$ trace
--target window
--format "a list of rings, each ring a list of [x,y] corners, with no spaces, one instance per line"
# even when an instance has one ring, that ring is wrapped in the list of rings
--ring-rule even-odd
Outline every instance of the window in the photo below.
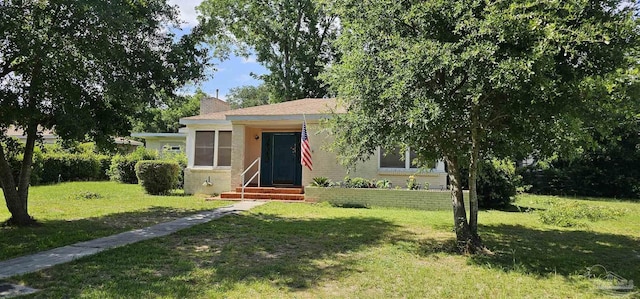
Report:
[[[182,151],[182,148],[180,146],[176,145],[169,145],[167,144],[163,146],[163,151],[169,152],[178,153]]]
[[[411,150],[401,152],[400,148],[396,147],[391,151],[387,151],[381,147],[380,152],[379,162],[380,168],[408,169],[414,169],[419,167],[413,162],[416,156],[415,152]]]
[[[197,131],[195,141],[195,151],[194,166],[213,166],[214,147],[215,131]]]
[[[232,131],[197,131],[195,134],[194,166],[231,166],[231,139]]]
[[[218,145],[217,149],[218,153],[218,160],[217,166],[231,166],[231,154],[232,150],[231,141],[232,131],[219,131],[218,140]]]

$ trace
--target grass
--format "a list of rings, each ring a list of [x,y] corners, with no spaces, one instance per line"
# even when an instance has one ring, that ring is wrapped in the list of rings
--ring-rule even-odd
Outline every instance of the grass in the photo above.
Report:
[[[153,196],[145,194],[141,186],[136,185],[120,184],[113,182],[74,182],[55,185],[30,187],[29,210],[31,215],[40,222],[41,226],[22,228],[0,227],[0,261],[10,258],[106,236],[121,232],[144,227],[186,216],[202,210],[210,210],[230,203],[215,201],[205,201],[203,197],[185,196]],[[10,214],[6,208],[0,208],[0,220],[9,218]],[[4,198],[0,191],[0,202],[4,203]]]
[[[462,256],[452,253],[453,239],[451,212],[445,211],[436,212],[395,209],[344,209],[322,204],[301,204],[269,203],[241,215],[232,215],[161,238],[130,245],[32,274],[12,278],[11,282],[24,284],[43,290],[31,297],[108,298],[242,298],[251,297],[274,298],[385,298],[389,297],[418,298],[599,298],[603,296],[584,275],[587,267],[600,264],[626,278],[640,281],[640,234],[640,203],[605,200],[582,200],[554,197],[522,196],[511,211],[481,211],[479,215],[483,240],[495,254],[479,256]],[[619,218],[585,222],[585,226],[566,228],[541,223],[539,213],[553,207],[553,203],[573,201],[596,207],[605,207],[626,210]]]

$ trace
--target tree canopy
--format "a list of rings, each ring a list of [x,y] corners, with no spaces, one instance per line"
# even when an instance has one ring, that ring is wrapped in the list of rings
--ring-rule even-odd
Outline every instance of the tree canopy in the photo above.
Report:
[[[200,89],[197,89],[195,93],[191,95],[175,95],[164,99],[162,107],[155,107],[147,109],[141,113],[141,116],[136,119],[133,128],[133,132],[166,133],[176,133],[181,126],[179,122],[180,118],[192,116],[199,114],[201,100],[210,96]]]
[[[391,147],[399,144],[415,151],[421,164],[425,165],[434,159],[443,158],[446,162],[453,191],[454,225],[460,248],[473,251],[483,248],[477,229],[477,208],[476,187],[477,165],[482,156],[506,157],[534,152],[546,153],[583,139],[585,132],[598,126],[590,116],[600,109],[601,114],[637,103],[638,97],[630,97],[623,91],[637,80],[633,73],[638,61],[634,51],[638,41],[638,26],[633,14],[636,4],[620,1],[588,1],[570,2],[521,0],[517,1],[399,1],[387,0],[354,2],[344,0],[334,4],[342,25],[342,33],[337,43],[341,59],[324,76],[344,102],[349,113],[334,118],[336,141],[334,145],[345,165],[369,157],[379,147]],[[470,215],[468,221],[460,187],[460,171],[462,167],[469,169]],[[622,112],[621,117],[630,117]]]
[[[227,96],[227,100],[230,104],[232,109],[242,108],[262,105],[270,103],[270,97],[268,89],[266,85],[261,84],[258,86],[251,86],[249,85],[231,88]]]
[[[219,57],[227,57],[235,48],[236,53],[246,56],[254,52],[258,62],[264,65],[271,73],[255,77],[263,80],[275,101],[285,101],[309,97],[324,97],[327,93],[326,86],[317,78],[327,65],[336,60],[331,43],[336,37],[338,30],[336,17],[327,13],[326,5],[322,4],[317,0],[270,0],[266,1],[248,0],[204,0],[198,8],[202,15],[201,21],[208,35],[207,41],[212,44]]]
[[[89,0],[85,1],[65,0],[10,0],[0,2],[0,20],[3,36],[0,40],[0,137],[4,138],[6,129],[11,126],[23,129],[27,138],[19,182],[14,181],[1,144],[0,149],[0,181],[11,216],[10,223],[24,225],[33,222],[26,209],[33,148],[40,129],[53,129],[62,139],[84,139],[88,137],[100,143],[109,142],[114,135],[127,136],[131,127],[131,116],[162,103],[163,95],[171,94],[186,81],[199,78],[202,74],[206,50],[197,46],[199,29],[178,39],[173,32],[178,30],[177,11],[163,0],[134,1],[122,0]]]

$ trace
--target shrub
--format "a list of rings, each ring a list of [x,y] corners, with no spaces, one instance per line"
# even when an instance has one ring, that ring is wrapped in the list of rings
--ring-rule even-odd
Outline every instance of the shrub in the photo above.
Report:
[[[515,163],[505,159],[500,160],[494,159],[481,163],[481,170],[479,171],[478,192],[479,206],[487,208],[498,207],[502,207],[506,206],[512,202],[516,194],[522,178],[515,173]]]
[[[89,153],[81,153],[77,154],[56,152],[43,154],[42,161],[42,168],[40,172],[40,183],[52,183],[60,181],[90,181],[101,180],[106,178],[103,168],[103,164],[110,160],[108,156]]]
[[[548,160],[538,161],[533,165],[518,169],[525,183],[532,186],[530,192],[539,194],[562,195],[572,195],[605,197],[626,198],[634,200],[640,200],[640,133],[640,122],[622,123],[609,134],[602,135],[595,132],[593,146],[584,148],[580,155],[562,157],[557,155]]]
[[[376,185],[376,188],[381,189],[390,189],[392,184],[391,183],[389,180],[385,179],[381,180],[378,180],[375,185]]]
[[[145,160],[157,160],[157,153],[154,151],[150,151],[142,147],[139,147],[133,152],[127,155],[116,154],[112,159],[109,171],[109,176],[111,180],[123,183],[134,184],[139,183],[136,174],[135,166],[138,161]]]
[[[135,174],[134,166],[137,161],[132,161],[125,156],[120,154],[116,154],[112,159],[109,171],[109,176],[111,180],[123,183],[133,184],[137,183],[137,177],[133,174]]]
[[[47,184],[62,181],[90,181],[103,180],[107,179],[106,170],[111,160],[110,156],[97,154],[89,151],[68,151],[57,145],[45,145],[43,148],[39,147],[35,147],[30,181],[31,185]],[[13,147],[11,153],[6,157],[12,168],[14,179],[18,180],[23,158],[23,144],[18,147]]]
[[[177,162],[152,160],[141,160],[136,163],[135,169],[138,180],[147,193],[154,195],[166,194],[177,185],[179,173],[179,165]]]
[[[175,152],[164,150],[162,156],[162,161],[170,161],[177,162],[179,166],[179,171],[178,182],[176,188],[181,190],[184,186],[184,170],[187,166],[187,155],[183,152]]]
[[[353,178],[345,177],[345,187],[348,188],[375,188],[375,183],[373,183],[369,180],[364,178],[357,177]]]
[[[415,176],[409,176],[408,180],[407,181],[407,189],[410,190],[416,190],[420,189],[420,185],[418,184],[416,178],[415,180]]]
[[[314,177],[311,184],[312,186],[321,187],[329,187],[331,184],[331,180],[330,180],[326,177]]]
[[[563,227],[573,227],[586,226],[581,220],[587,220],[593,222],[603,220],[614,219],[625,214],[626,211],[618,209],[599,206],[594,206],[576,202],[567,202],[569,203],[555,204],[546,210],[542,210],[538,214],[542,223],[552,225]]]
[[[17,138],[12,137],[8,137],[0,140],[5,150],[5,157],[11,168],[14,181],[18,184],[20,171],[22,166],[24,146]],[[35,147],[30,181],[31,185],[36,185],[40,182],[40,178],[42,167],[42,152],[40,147]]]
[[[521,177],[515,173],[515,164],[507,159],[491,159],[482,161],[479,166],[477,185],[478,201],[479,207],[486,208],[493,208],[506,206],[513,201],[518,189],[521,185]],[[468,189],[468,170],[462,170],[463,186]]]
[[[98,180],[109,180],[109,175],[108,175],[111,163],[112,157],[108,155],[98,155],[98,159],[100,164],[100,170],[99,175],[100,175]]]

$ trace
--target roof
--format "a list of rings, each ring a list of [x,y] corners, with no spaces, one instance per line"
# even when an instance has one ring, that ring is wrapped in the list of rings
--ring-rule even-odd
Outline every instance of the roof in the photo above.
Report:
[[[15,137],[22,140],[26,139],[25,133],[23,129],[13,126],[9,126],[7,130],[6,135],[10,137]],[[137,146],[143,145],[143,143],[123,137],[114,137],[114,144],[127,144]],[[57,139],[54,130],[44,129],[38,126],[38,132],[41,133],[44,139]]]
[[[140,133],[133,133],[132,132],[131,137],[150,138],[184,138],[188,135],[187,134],[183,132],[177,133],[152,133],[142,132]]]
[[[143,143],[135,140],[130,139],[123,137],[115,137],[114,139],[114,143],[116,144],[120,144],[136,146],[140,146],[144,145]]]
[[[344,113],[345,110],[339,107],[335,98],[308,98],[304,99],[272,104],[243,108],[220,112],[200,115],[190,117],[182,118],[180,123],[190,123],[199,120],[225,120],[248,119],[261,119],[260,117],[286,116],[299,115],[326,115],[332,113]]]
[[[23,129],[12,125],[7,128],[6,134],[7,136],[21,138],[25,136],[25,133]],[[42,127],[38,127],[38,132],[41,133],[44,138],[55,138],[53,130],[43,129]]]

